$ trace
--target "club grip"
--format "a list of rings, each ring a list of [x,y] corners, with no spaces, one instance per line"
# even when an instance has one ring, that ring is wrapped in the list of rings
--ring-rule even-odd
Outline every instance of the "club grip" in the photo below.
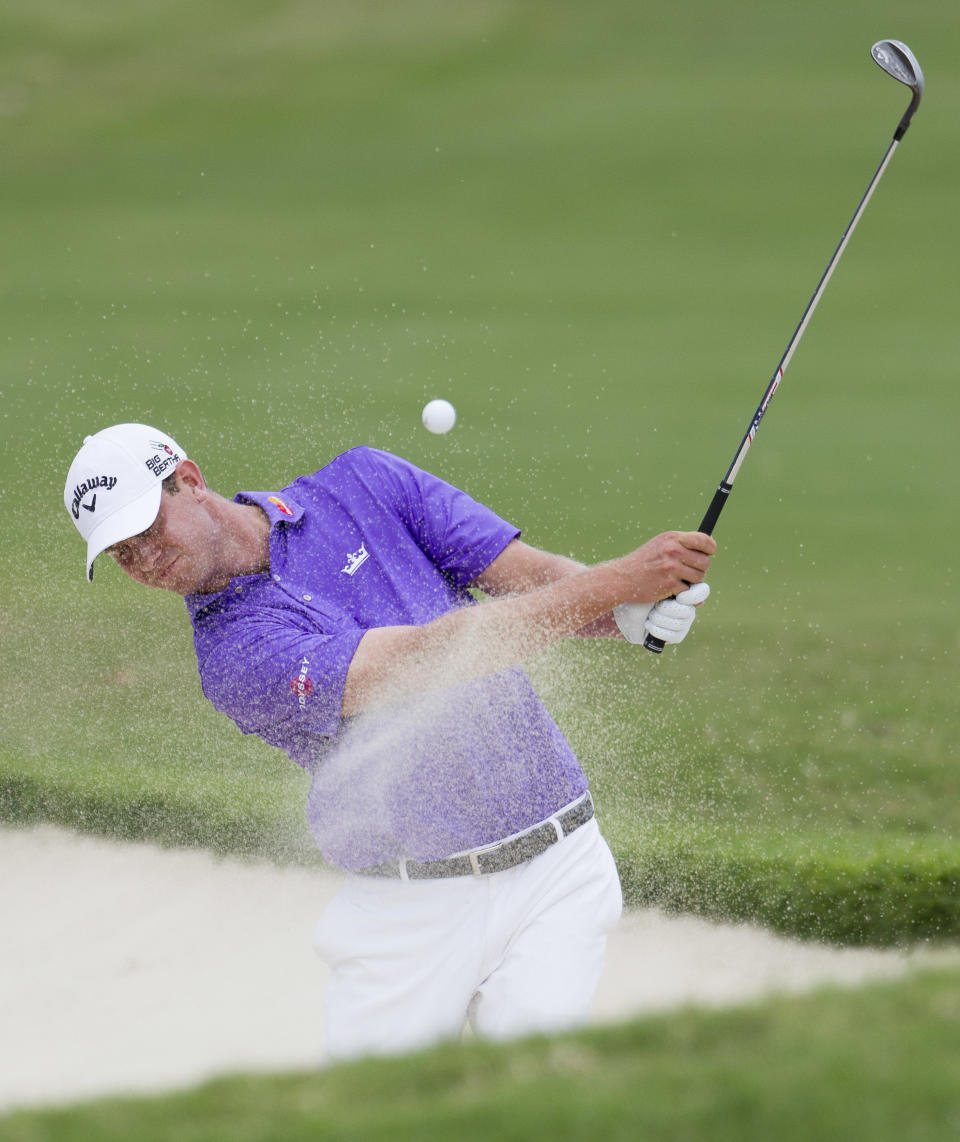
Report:
[[[728,483],[725,478],[718,487],[699,526],[698,531],[707,535],[711,535],[732,488],[732,483]],[[653,653],[658,654],[662,653],[665,645],[664,641],[650,634],[646,634],[643,644],[644,648]]]

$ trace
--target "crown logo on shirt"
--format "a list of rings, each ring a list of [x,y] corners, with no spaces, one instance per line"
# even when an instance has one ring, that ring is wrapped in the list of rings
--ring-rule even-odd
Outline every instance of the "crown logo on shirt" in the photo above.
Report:
[[[361,546],[356,553],[349,553],[346,557],[346,564],[341,570],[341,572],[351,576],[355,574],[366,560],[369,558],[369,552],[365,549],[365,544],[361,544]]]

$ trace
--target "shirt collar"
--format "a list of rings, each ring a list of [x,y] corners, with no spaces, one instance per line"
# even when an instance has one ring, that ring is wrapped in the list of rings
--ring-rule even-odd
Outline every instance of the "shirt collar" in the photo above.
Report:
[[[304,508],[289,497],[283,497],[273,492],[244,491],[234,495],[234,502],[257,504],[268,515],[272,533],[278,524],[289,524],[298,522],[303,516]],[[266,579],[265,575],[235,576],[224,590],[210,594],[194,594],[184,596],[189,615],[193,618],[202,610],[227,596],[235,593],[247,585],[251,588]]]
[[[278,523],[296,523],[301,519],[304,513],[304,508],[287,496],[282,497],[278,493],[270,492],[243,491],[238,493],[234,498],[234,502],[244,502],[256,504],[262,508],[269,518],[272,530]]]

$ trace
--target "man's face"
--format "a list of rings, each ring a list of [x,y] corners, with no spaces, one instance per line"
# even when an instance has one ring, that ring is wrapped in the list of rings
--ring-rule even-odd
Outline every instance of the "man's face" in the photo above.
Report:
[[[159,512],[153,524],[142,533],[107,548],[107,552],[127,575],[145,585],[169,590],[179,594],[204,593],[222,589],[230,577],[217,564],[217,555],[221,548],[215,523],[205,508],[204,487],[178,478],[178,491],[173,494],[163,490]]]

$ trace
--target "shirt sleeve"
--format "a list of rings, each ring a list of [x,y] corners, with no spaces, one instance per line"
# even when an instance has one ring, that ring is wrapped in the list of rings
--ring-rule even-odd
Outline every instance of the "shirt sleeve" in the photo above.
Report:
[[[203,692],[216,708],[231,718],[244,733],[254,733],[286,751],[298,764],[311,769],[319,742],[337,736],[340,723],[342,699],[349,666],[364,631],[332,620],[328,629],[292,608],[263,604],[254,608],[236,608],[224,613],[206,615],[195,626],[195,643]]]
[[[464,586],[480,575],[511,541],[520,535],[520,530],[462,490],[434,475],[392,454],[367,448],[365,461],[380,469],[380,484],[393,498],[392,506],[408,528],[421,550],[458,586]]]

